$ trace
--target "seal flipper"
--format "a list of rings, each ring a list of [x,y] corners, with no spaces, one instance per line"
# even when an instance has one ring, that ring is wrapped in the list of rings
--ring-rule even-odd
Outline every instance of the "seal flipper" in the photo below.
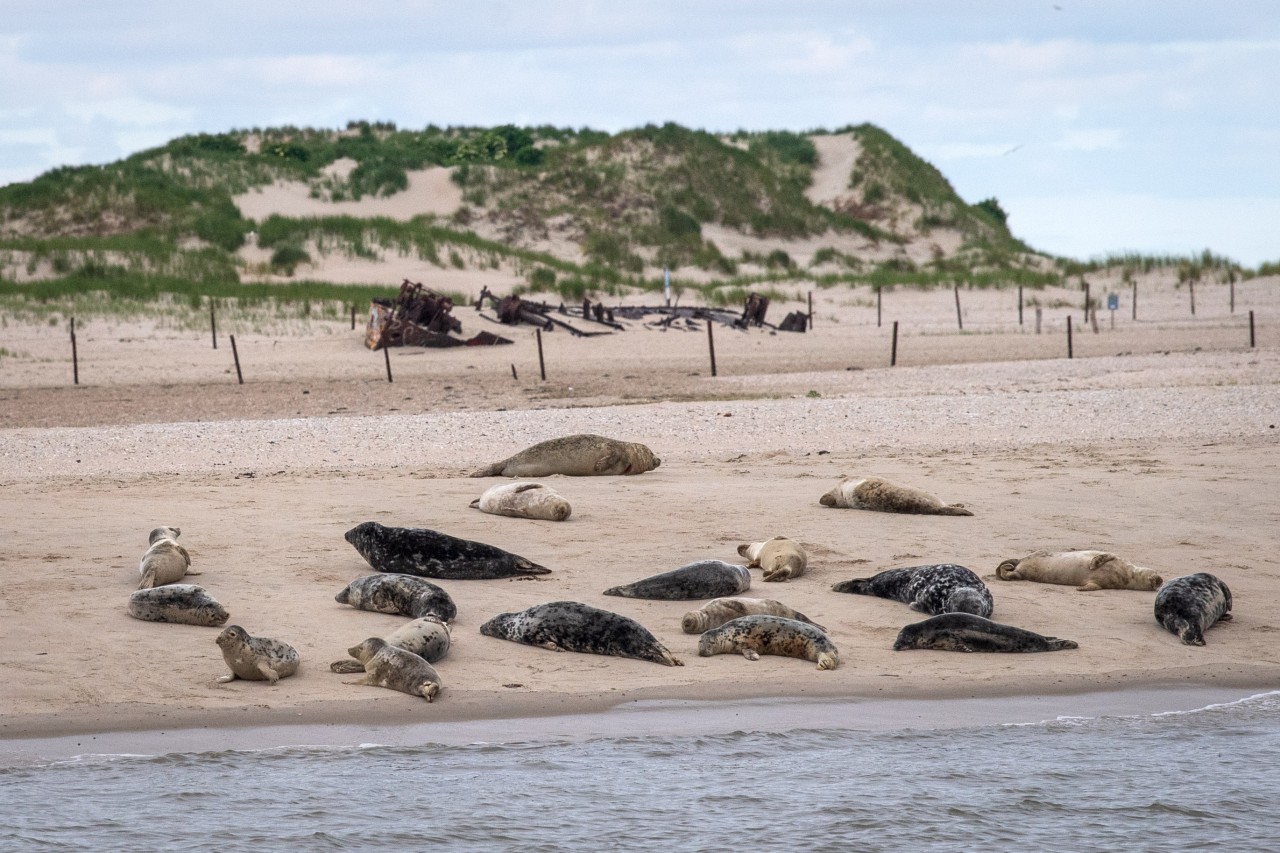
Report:
[[[335,673],[346,674],[361,672],[365,671],[364,666],[357,660],[353,658],[341,659],[330,664],[330,670]]]
[[[475,471],[467,476],[475,478],[485,477],[502,476],[507,460],[491,464]]]
[[[972,512],[965,508],[963,504],[953,504],[944,506],[937,509],[931,514],[947,516],[973,516]]]
[[[155,584],[155,571],[154,567],[150,567],[142,577],[138,587],[138,590],[154,588]]]

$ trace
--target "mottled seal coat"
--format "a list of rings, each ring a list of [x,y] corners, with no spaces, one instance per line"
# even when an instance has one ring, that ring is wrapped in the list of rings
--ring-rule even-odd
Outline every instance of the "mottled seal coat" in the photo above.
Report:
[[[366,674],[365,678],[347,684],[382,687],[425,698],[428,702],[432,702],[442,688],[440,677],[431,664],[418,655],[388,643],[380,638],[372,637],[347,650],[351,656],[361,662]]]
[[[717,560],[702,560],[625,585],[613,587],[604,591],[605,595],[634,598],[669,600],[687,600],[736,595],[750,588],[750,573],[746,567]]]
[[[961,652],[995,652],[1018,653],[1043,652],[1079,648],[1075,641],[1045,636],[1019,628],[995,622],[969,613],[953,612],[939,615],[905,626],[899,633],[893,646],[894,650],[922,649]]]
[[[455,604],[447,592],[438,586],[417,576],[389,573],[385,574],[363,576],[355,579],[334,597],[337,602],[362,610],[408,616],[415,619],[427,616],[435,616],[446,622],[455,618],[457,612]]]
[[[152,530],[149,536],[149,548],[144,554],[139,565],[139,574],[141,578],[138,589],[145,589],[178,582],[187,574],[196,575],[201,573],[190,569],[190,558],[187,550],[175,541],[182,531],[175,527],[159,527]]]
[[[838,650],[823,631],[811,623],[770,615],[750,615],[733,619],[702,634],[699,641],[698,654],[703,657],[739,651],[750,660],[758,660],[761,654],[787,656],[816,662],[818,670],[832,670],[838,666]]]
[[[439,579],[492,579],[526,575],[549,574],[550,570],[529,560],[491,545],[459,538],[425,528],[387,527],[369,520],[346,532],[345,538],[375,570]]]
[[[540,442],[510,457],[475,471],[469,476],[476,477],[504,476],[509,477],[539,477],[557,474],[572,476],[614,475],[630,475],[643,473],[658,468],[661,462],[646,445],[626,442],[592,434],[576,434]]]
[[[1076,586],[1079,591],[1094,591],[1106,589],[1123,589],[1149,591],[1158,589],[1162,582],[1162,577],[1150,569],[1138,567],[1126,560],[1108,552],[1093,550],[1080,550],[1057,552],[1038,550],[1023,558],[1003,560],[996,568],[996,576],[1003,581],[1023,580]]]
[[[488,489],[478,498],[472,501],[470,506],[490,514],[519,518],[556,521],[564,521],[571,515],[572,509],[568,501],[553,489],[540,483],[527,482],[494,485]]]
[[[160,539],[168,538],[176,541],[179,537],[181,533],[181,528],[173,526],[160,526],[151,530],[148,537],[148,544],[153,545]]]
[[[676,658],[646,628],[628,617],[577,602],[557,601],[536,605],[519,612],[499,614],[482,625],[480,631],[484,635],[557,651],[567,651],[632,658],[672,666],[682,666],[683,662]]]
[[[938,564],[887,570],[868,578],[858,578],[836,584],[831,588],[837,592],[867,595],[896,600],[907,604],[914,610],[932,615],[954,612],[963,612],[989,618],[993,609],[993,600],[989,590],[978,576],[966,567],[954,564]]]
[[[945,504],[932,494],[916,488],[899,485],[878,477],[868,477],[857,479],[847,478],[820,498],[820,502],[823,506],[897,513],[960,516],[971,516],[974,514],[961,504]]]
[[[239,625],[229,625],[219,635],[216,640],[231,674],[218,678],[219,683],[230,682],[237,678],[256,681],[267,681],[274,685],[278,680],[296,674],[300,661],[299,653],[290,645],[278,640],[251,636]]]
[[[769,615],[782,617],[812,624],[820,629],[826,630],[803,614],[780,602],[770,599],[729,597],[714,599],[696,610],[687,612],[682,619],[682,630],[688,634],[699,634],[737,618],[749,615]]]
[[[767,582],[778,582],[800,577],[807,569],[807,554],[800,544],[786,537],[776,536],[763,542],[740,544],[737,549],[739,555],[748,559],[748,568],[761,568],[763,572],[763,580]]]
[[[1156,621],[1167,630],[1178,636],[1183,644],[1205,646],[1204,632],[1218,622],[1231,619],[1232,597],[1228,586],[1214,575],[1207,573],[1196,573],[1172,579],[1161,586],[1155,595],[1154,612]]]
[[[384,638],[387,643],[418,655],[428,662],[433,664],[445,657],[451,645],[451,637],[448,625],[436,616],[424,616],[408,623]],[[347,673],[364,671],[363,665],[355,659],[348,658],[331,663],[330,668],[332,672]]]
[[[128,605],[128,613],[135,618],[147,621],[189,624],[209,627],[223,625],[227,620],[229,615],[227,610],[200,586],[189,584],[170,584],[163,586],[138,590],[131,594]]]

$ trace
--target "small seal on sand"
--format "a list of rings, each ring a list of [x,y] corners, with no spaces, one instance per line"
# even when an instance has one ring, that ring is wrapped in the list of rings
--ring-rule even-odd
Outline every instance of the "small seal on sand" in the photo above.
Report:
[[[1023,580],[1076,586],[1079,591],[1094,591],[1106,589],[1123,589],[1149,591],[1158,589],[1162,582],[1162,577],[1150,569],[1138,567],[1111,553],[1095,550],[1080,550],[1057,552],[1038,550],[1023,558],[1005,560],[997,566],[996,575],[1001,580]]]
[[[491,545],[459,538],[425,528],[387,527],[369,520],[346,532],[345,538],[375,570],[439,579],[492,579],[526,575],[549,574],[550,570],[529,560]]]
[[[552,488],[536,482],[518,482],[496,485],[488,489],[469,505],[486,513],[517,518],[557,521],[565,521],[573,511],[568,501]]]
[[[152,530],[149,536],[149,548],[144,554],[139,565],[139,574],[141,578],[138,589],[145,589],[178,582],[187,574],[197,575],[201,572],[190,570],[190,558],[187,550],[176,542],[181,530],[175,527],[159,527]]]
[[[418,655],[428,662],[433,664],[446,656],[451,644],[451,637],[448,625],[436,616],[424,616],[408,623],[384,638],[389,644],[406,650]],[[364,672],[364,666],[353,657],[333,662],[330,666],[331,671],[341,673]]]
[[[229,625],[219,635],[216,640],[231,674],[218,678],[219,683],[231,682],[237,678],[256,681],[267,681],[274,685],[280,679],[296,674],[300,661],[298,653],[292,646],[278,640],[250,636],[243,628],[237,625]]]
[[[730,597],[714,599],[696,610],[687,612],[682,619],[682,631],[688,634],[700,634],[734,619],[748,615],[772,615],[809,623],[823,630],[822,626],[817,624],[803,614],[778,601],[769,599]]]
[[[499,614],[482,625],[480,631],[484,635],[557,651],[567,651],[632,658],[672,666],[682,666],[683,662],[676,658],[645,628],[636,621],[625,616],[577,602],[557,601],[532,606],[521,612]]]
[[[837,592],[867,595],[896,600],[907,604],[914,610],[932,615],[954,612],[963,612],[989,618],[993,609],[993,600],[989,590],[978,576],[966,567],[953,564],[938,564],[887,570],[868,578],[858,578],[836,584],[831,588]]]
[[[647,446],[638,443],[626,442],[591,434],[577,434],[548,440],[534,445],[510,457],[473,472],[472,477],[504,476],[509,477],[540,477],[558,474],[571,476],[622,475],[640,474],[659,467],[660,461]]]
[[[931,494],[916,488],[899,485],[877,477],[868,477],[857,479],[847,478],[820,498],[820,502],[823,506],[895,513],[960,516],[971,516],[974,514],[961,504],[947,505]]]
[[[605,595],[634,598],[669,600],[687,600],[736,595],[750,588],[750,573],[746,567],[717,560],[702,560],[625,585],[613,587],[604,591]]]
[[[1218,622],[1232,619],[1232,595],[1226,584],[1214,575],[1207,573],[1197,573],[1172,579],[1161,586],[1155,595],[1154,610],[1156,622],[1179,637],[1183,644],[1205,646],[1204,632]]]
[[[347,684],[382,687],[425,698],[428,702],[432,702],[442,688],[439,674],[425,659],[404,649],[392,645],[380,638],[372,637],[347,650],[351,656],[361,662],[367,676]]]
[[[793,657],[816,662],[818,670],[832,670],[838,666],[838,651],[827,635],[814,624],[771,615],[750,615],[733,619],[702,634],[699,641],[698,654],[705,657],[719,654],[740,652],[750,660],[758,660],[761,654]]]
[[[334,597],[337,602],[362,610],[408,616],[415,619],[427,616],[434,616],[446,622],[456,618],[456,606],[447,592],[438,586],[418,577],[402,574],[387,573],[356,578]]]
[[[748,559],[748,568],[761,568],[763,572],[763,580],[767,582],[778,582],[800,577],[807,569],[807,554],[800,544],[786,537],[776,536],[763,542],[740,544],[737,549],[739,555]]]
[[[135,618],[147,621],[190,624],[209,627],[223,625],[229,617],[228,611],[201,587],[190,584],[171,584],[163,586],[138,590],[131,594],[128,605],[128,613]]]
[[[1053,651],[1079,648],[1075,641],[1045,636],[1019,628],[994,622],[988,619],[968,613],[953,612],[939,615],[905,626],[899,633],[893,646],[894,650],[924,649],[961,652],[994,652],[1021,653]]]

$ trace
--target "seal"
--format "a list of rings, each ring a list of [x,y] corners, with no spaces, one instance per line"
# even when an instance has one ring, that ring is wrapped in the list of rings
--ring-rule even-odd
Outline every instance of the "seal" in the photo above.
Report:
[[[362,664],[367,676],[347,684],[381,687],[424,698],[431,703],[442,688],[440,677],[431,664],[421,657],[376,637],[371,637],[348,649],[348,653]]]
[[[1027,630],[995,622],[973,614],[961,612],[949,612],[905,626],[898,634],[893,646],[894,650],[924,649],[960,652],[994,652],[1017,653],[1043,652],[1079,648],[1075,641],[1041,635]]]
[[[469,506],[491,514],[519,518],[558,521],[565,521],[572,512],[569,502],[553,489],[542,484],[533,482],[517,482],[509,484],[500,484],[489,488],[478,498],[471,502]]]
[[[859,479],[847,478],[820,498],[821,505],[830,507],[847,508],[896,513],[959,516],[973,516],[972,512],[965,508],[963,504],[945,504],[932,494],[916,488],[896,484],[878,477],[868,477]]]
[[[1161,586],[1155,595],[1154,612],[1156,621],[1167,630],[1178,636],[1183,644],[1201,646],[1206,645],[1203,634],[1217,622],[1231,620],[1232,597],[1228,586],[1214,575],[1202,572],[1172,579]]]
[[[239,625],[229,625],[215,639],[231,672],[216,680],[220,683],[227,683],[237,678],[256,681],[266,680],[274,685],[280,679],[296,674],[300,661],[299,655],[295,648],[279,640],[251,636]]]
[[[838,650],[823,631],[813,624],[783,617],[768,615],[751,615],[736,618],[703,633],[699,641],[698,654],[704,657],[725,653],[740,652],[749,660],[758,660],[761,654],[787,656],[816,662],[818,670],[832,670],[838,666]]]
[[[867,578],[858,578],[836,584],[831,588],[836,592],[868,595],[896,600],[907,604],[914,610],[932,615],[954,612],[963,612],[989,618],[993,609],[993,600],[989,590],[978,576],[966,567],[954,564],[937,564],[888,570]]]
[[[493,579],[527,575],[549,574],[550,570],[529,560],[491,545],[459,538],[425,528],[386,527],[376,522],[367,521],[346,532],[345,538],[375,570],[438,579]]]
[[[455,604],[447,592],[438,586],[416,576],[390,573],[364,576],[355,579],[334,597],[337,602],[362,610],[408,616],[415,619],[427,616],[434,616],[446,622],[455,619],[457,611]]]
[[[749,589],[751,577],[746,567],[717,560],[703,560],[694,562],[673,570],[648,577],[629,584],[606,589],[603,594],[622,597],[667,600],[684,600],[710,598],[735,595]]]
[[[224,624],[228,618],[228,611],[203,588],[192,584],[171,584],[157,587],[137,590],[130,595],[128,606],[128,613],[135,618],[146,621],[188,624],[211,627]]]
[[[446,656],[451,644],[451,637],[448,625],[437,616],[425,616],[414,620],[403,626],[384,638],[388,644],[399,647],[418,655],[428,662],[433,664]],[[342,673],[364,672],[364,666],[357,660],[348,658],[333,662],[330,666],[331,671]]]
[[[696,610],[687,612],[682,619],[682,631],[687,634],[700,634],[734,619],[748,615],[768,615],[777,616],[813,624],[821,630],[826,630],[803,614],[776,600],[753,598],[722,597],[714,599]]]
[[[739,555],[748,559],[748,568],[761,568],[763,572],[763,580],[767,582],[778,582],[800,577],[807,569],[807,554],[800,544],[786,537],[777,536],[759,543],[745,543],[738,546],[737,551]]]
[[[1074,585],[1081,591],[1094,591],[1106,589],[1124,589],[1150,591],[1158,589],[1162,582],[1162,577],[1151,569],[1137,567],[1128,561],[1108,552],[1093,550],[1080,550],[1057,552],[1038,550],[1020,559],[1006,559],[996,567],[996,577],[1005,581],[1024,580],[1055,584]]]
[[[190,569],[190,558],[187,550],[176,541],[181,532],[180,528],[167,526],[153,528],[148,537],[149,547],[142,557],[139,566],[139,574],[141,578],[138,589],[145,589],[178,582],[186,575],[197,575],[202,573]]]
[[[558,651],[566,651],[631,658],[673,666],[682,666],[683,662],[675,657],[644,627],[629,617],[573,601],[556,601],[533,606],[519,612],[499,614],[483,624],[479,630],[483,635]]]
[[[575,434],[544,441],[527,448],[512,456],[473,472],[471,477],[540,477],[558,474],[570,476],[629,475],[639,474],[658,468],[661,462],[646,445],[621,441],[593,434]]]

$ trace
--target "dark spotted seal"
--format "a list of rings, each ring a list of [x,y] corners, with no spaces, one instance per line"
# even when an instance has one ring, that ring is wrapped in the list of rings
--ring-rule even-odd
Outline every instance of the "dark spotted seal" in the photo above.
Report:
[[[567,651],[632,658],[673,666],[682,666],[683,662],[676,658],[645,628],[636,621],[624,616],[577,602],[557,601],[536,605],[520,612],[499,614],[482,625],[480,631],[484,635],[559,651]]]
[[[370,521],[358,525],[345,533],[345,538],[375,570],[439,579],[492,579],[526,575],[549,574],[549,569],[494,546],[455,537],[429,529],[389,527]]]
[[[750,615],[733,619],[702,634],[699,641],[698,654],[705,657],[719,654],[740,652],[750,660],[758,660],[761,654],[787,656],[816,662],[818,670],[831,670],[838,666],[838,651],[823,631],[811,623],[770,615]]]
[[[1079,550],[1056,552],[1038,550],[1021,559],[1006,559],[997,566],[996,575],[1001,580],[1024,580],[1076,586],[1079,591],[1094,591],[1106,589],[1123,589],[1149,591],[1158,589],[1163,579],[1153,570],[1136,566],[1124,559],[1108,552],[1093,550]]]
[[[735,595],[749,589],[751,577],[746,567],[717,560],[702,560],[625,585],[613,587],[604,591],[605,595],[634,598],[669,600],[685,600],[711,598]]]
[[[660,461],[647,446],[638,443],[626,442],[592,434],[576,434],[548,440],[534,445],[510,457],[475,471],[469,476],[476,477],[504,476],[509,477],[540,477],[558,474],[571,476],[624,475],[640,474],[659,467]]]
[[[748,559],[748,568],[762,568],[763,580],[767,582],[778,582],[800,577],[807,569],[807,554],[800,544],[786,537],[776,536],[768,540],[757,543],[745,543],[738,546],[737,553]]]
[[[1075,641],[1045,636],[1019,628],[994,622],[988,619],[968,613],[950,612],[905,626],[899,633],[893,646],[894,650],[924,649],[961,652],[997,652],[1018,653],[1043,652],[1079,648]]]
[[[831,588],[837,592],[867,595],[896,600],[907,604],[914,610],[934,615],[953,612],[964,612],[989,618],[993,609],[992,596],[982,580],[968,568],[953,564],[938,564],[887,570],[868,578],[858,578],[836,584]]]
[[[448,625],[437,616],[424,616],[408,623],[384,638],[388,643],[416,654],[433,664],[445,657],[451,645],[451,637]],[[348,673],[365,671],[363,665],[352,657],[331,663],[330,668],[333,672]]]
[[[334,597],[337,602],[362,610],[408,616],[415,619],[426,616],[435,616],[446,622],[456,618],[456,606],[447,592],[438,586],[415,575],[385,574],[363,576],[354,580]]]
[[[1207,573],[1196,573],[1172,579],[1161,586],[1155,595],[1154,612],[1156,621],[1167,630],[1178,636],[1183,644],[1205,646],[1204,633],[1217,622],[1231,620],[1232,596],[1226,584],[1214,575]]]
[[[895,513],[962,516],[974,515],[961,504],[947,505],[931,494],[916,488],[899,485],[877,477],[868,477],[857,479],[847,478],[820,498],[820,502],[823,506]]]
[[[696,610],[687,612],[682,619],[682,631],[688,634],[699,634],[737,618],[749,615],[769,615],[783,617],[813,624],[820,629],[826,630],[803,614],[776,600],[768,599],[733,597],[724,597],[714,599]]]
[[[138,590],[131,594],[128,605],[128,613],[135,618],[147,621],[189,624],[209,627],[223,625],[229,617],[228,611],[200,586],[189,584],[171,584],[157,587]]]
[[[563,521],[570,517],[572,509],[568,501],[552,488],[536,482],[515,482],[495,485],[483,492],[481,496],[471,502],[470,506],[486,513],[502,516],[540,520]]]
[[[231,674],[218,678],[219,683],[231,682],[237,678],[256,681],[265,680],[274,685],[280,679],[296,674],[300,661],[299,654],[293,647],[279,640],[251,636],[239,625],[229,625],[219,635],[216,640]]]
[[[439,674],[425,659],[404,649],[392,645],[380,638],[372,637],[347,650],[349,654],[361,663],[366,673],[365,678],[347,684],[382,687],[415,696],[421,696],[431,703],[442,688]]]

